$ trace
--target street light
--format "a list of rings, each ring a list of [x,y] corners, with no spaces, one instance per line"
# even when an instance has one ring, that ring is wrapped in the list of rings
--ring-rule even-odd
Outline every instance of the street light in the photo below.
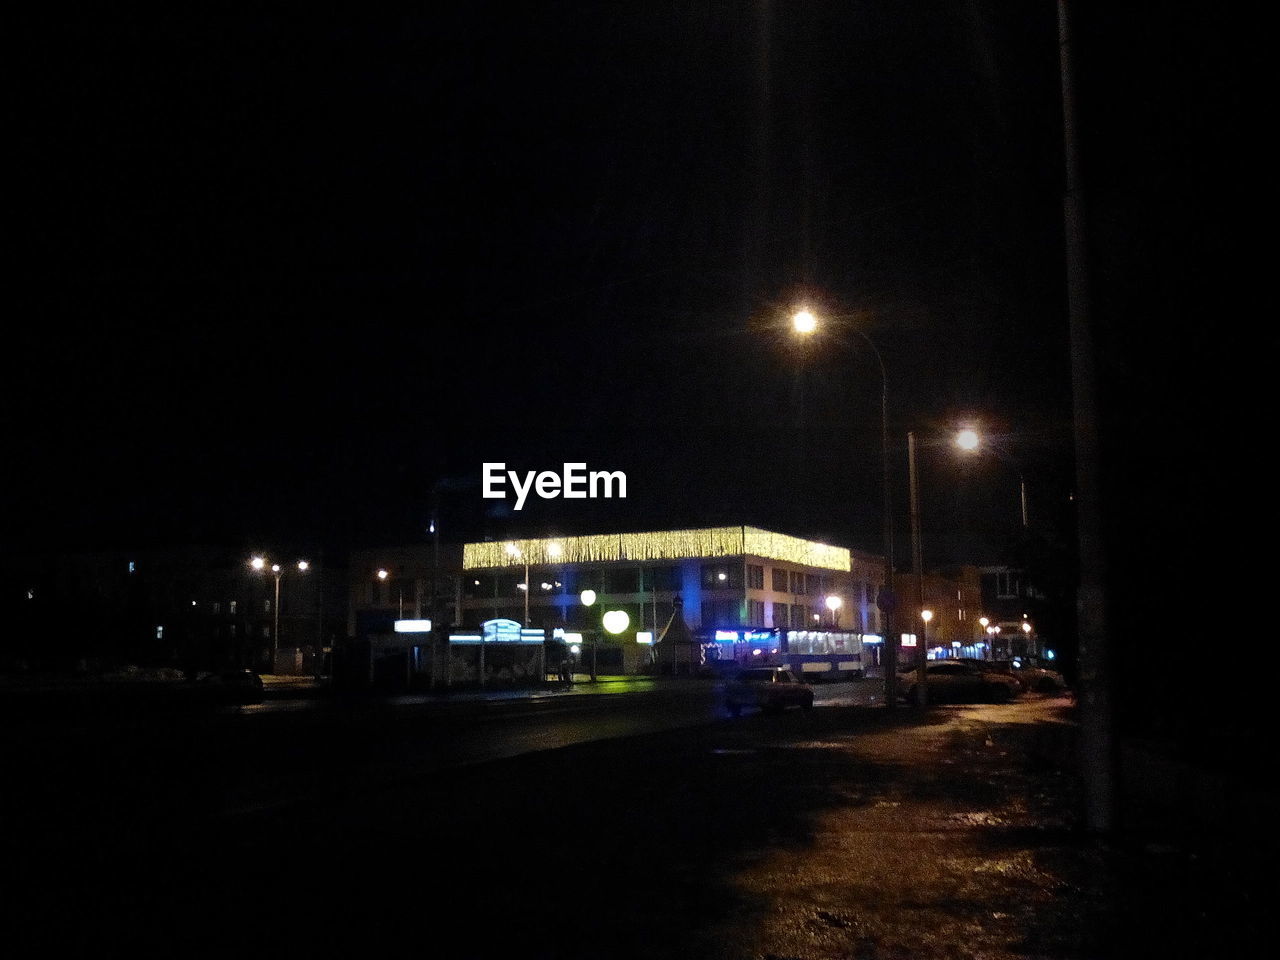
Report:
[[[522,586],[524,594],[524,613],[523,626],[529,627],[529,565],[527,556],[513,543],[508,542],[505,546],[506,553],[516,559],[524,559],[524,582]]]
[[[826,597],[825,604],[832,614],[833,618],[833,626],[838,628],[838,612],[841,608],[843,604],[842,598],[834,594]]]
[[[271,670],[274,674],[279,646],[279,622],[281,581],[283,572],[279,563],[272,563],[269,568],[274,578],[274,587]],[[254,556],[249,562],[252,569],[259,572],[263,571],[267,565],[266,559],[260,556]],[[297,563],[297,569],[301,572],[306,572],[310,567],[309,562],[300,559]]]
[[[580,599],[584,607],[589,608],[595,604],[597,600],[597,595],[595,591],[590,589],[585,589],[580,594]],[[597,678],[597,654],[598,640],[593,631],[592,642],[592,659],[591,679],[594,683]]]
[[[796,312],[792,318],[794,328],[797,333],[807,334],[815,332],[817,325],[816,317],[807,309],[803,309]]]
[[[927,632],[928,626],[934,615],[932,610],[926,609],[922,609],[920,615],[923,626],[918,655],[923,658],[927,658],[928,646]]]
[[[397,586],[398,600],[398,619],[403,619],[403,586],[402,582]],[[385,582],[389,577],[389,571],[385,568],[379,568],[376,572],[377,580]]]
[[[1008,456],[996,453],[996,457],[1013,467],[1018,473],[1020,485],[1020,496],[1021,522],[1024,532],[1028,527],[1028,504],[1025,477],[1020,466],[1012,462]],[[982,444],[982,436],[973,427],[966,427],[957,432],[955,439],[956,445],[962,450],[969,453],[977,452]]]
[[[877,604],[882,614],[882,633],[888,639],[883,648],[884,662],[885,704],[888,709],[896,706],[897,669],[897,644],[893,635],[893,613],[896,606],[896,599],[893,592],[893,533],[888,433],[888,397],[887,374],[883,359],[875,344],[867,334],[854,326],[853,331],[868,344],[876,358],[881,377],[881,419],[884,581]],[[792,315],[792,326],[796,333],[807,336],[816,332],[818,325],[817,317],[808,308],[801,308]],[[923,674],[918,685],[923,690]]]

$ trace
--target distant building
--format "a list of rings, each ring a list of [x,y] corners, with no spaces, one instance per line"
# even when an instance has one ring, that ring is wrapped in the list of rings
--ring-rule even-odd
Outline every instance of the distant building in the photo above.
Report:
[[[261,672],[310,673],[315,669],[315,657],[341,630],[339,595],[331,586],[342,578],[317,557],[263,554],[262,570],[252,567],[253,552],[208,546],[177,547],[53,555],[5,564],[6,598],[17,588],[18,617],[23,637],[6,658],[58,669],[129,663],[204,671],[246,666]],[[279,565],[279,594],[272,565]],[[298,570],[298,559],[306,559],[307,570]]]
[[[535,627],[598,634],[608,647],[609,668],[632,672],[644,662],[644,641],[660,642],[662,631],[671,620],[677,596],[682,600],[684,621],[713,659],[732,660],[790,652],[801,646],[814,658],[830,653],[830,668],[860,669],[863,634],[878,642],[882,616],[874,603],[883,583],[883,560],[873,555],[746,526],[708,528],[470,543],[463,546],[460,609],[460,625],[471,630],[486,621],[502,618],[523,622]],[[626,613],[627,629],[616,635],[599,630],[603,610]],[[840,650],[826,650],[827,634],[841,636]],[[596,601],[588,607],[580,598],[589,589]]]
[[[1035,584],[1024,569],[1008,566],[985,566],[980,569],[982,602],[992,627],[999,628],[991,633],[998,658],[1025,656],[1036,658],[1048,658],[1050,647],[1040,628],[1041,622],[1049,618],[1045,614],[1052,601]]]
[[[980,620],[984,615],[979,567],[959,566],[929,572],[923,575],[924,599],[923,609],[931,611],[932,617],[924,629],[927,639],[927,655],[929,659],[964,658],[990,659],[986,631]],[[916,618],[918,586],[914,573],[896,573],[895,584],[901,612],[896,623],[904,646],[903,663],[914,662],[921,643],[921,621]]]
[[[347,636],[354,639],[392,632],[397,619],[436,619],[444,627],[460,624],[459,606],[462,547],[457,544],[418,543],[405,545],[356,549],[349,554],[347,569]]]

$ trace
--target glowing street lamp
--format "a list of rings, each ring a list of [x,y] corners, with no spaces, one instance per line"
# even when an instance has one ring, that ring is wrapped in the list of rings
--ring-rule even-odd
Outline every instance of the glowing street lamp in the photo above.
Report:
[[[524,593],[524,613],[523,626],[529,626],[529,566],[528,559],[521,549],[513,543],[505,543],[505,552],[515,559],[524,561],[524,581],[521,587]]]
[[[962,451],[973,453],[982,445],[982,439],[979,433],[973,427],[966,427],[957,432],[955,439],[956,444]],[[1020,468],[1014,465],[1019,475],[1020,489],[1020,499],[1022,527],[1026,530],[1028,526],[1028,518],[1027,495],[1025,477]],[[1006,457],[998,457],[1007,461]]]
[[[927,633],[928,625],[932,620],[934,615],[932,610],[928,609],[923,609],[920,613],[920,617],[923,624],[921,639],[921,646],[918,652],[922,662],[927,657],[928,645]]]
[[[883,358],[873,340],[858,327],[852,327],[853,331],[870,347],[876,359],[881,377],[881,420],[884,581],[877,604],[881,611],[883,634],[892,640],[893,613],[896,606],[894,593],[893,530],[888,433],[888,397],[887,374]],[[890,708],[896,707],[897,671],[897,642],[888,642],[884,648],[885,707]],[[800,308],[791,317],[794,332],[808,337],[817,331],[818,319],[808,308]],[[924,678],[922,673],[918,687],[924,689]]]
[[[597,602],[597,595],[595,591],[590,589],[586,589],[580,592],[580,599],[584,607],[590,608]],[[598,640],[593,633],[592,642],[592,658],[591,679],[594,683],[597,678],[597,654]]]
[[[269,568],[274,580],[273,620],[272,635],[272,656],[271,669],[274,673],[276,656],[279,648],[279,632],[280,586],[283,572],[279,563],[272,563]],[[262,556],[255,556],[250,559],[249,564],[254,571],[261,572],[267,568],[267,561]],[[306,560],[297,562],[298,571],[305,572],[310,568]]]
[[[842,598],[835,594],[825,597],[825,604],[832,614],[833,618],[833,626],[838,627],[839,625],[838,621],[839,611],[843,604]]]

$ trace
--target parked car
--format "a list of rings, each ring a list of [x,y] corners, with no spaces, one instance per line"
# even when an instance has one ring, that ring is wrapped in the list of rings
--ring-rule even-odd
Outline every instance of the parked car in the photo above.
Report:
[[[991,671],[982,670],[972,664],[954,660],[932,662],[926,665],[926,686],[929,702],[962,702],[969,701],[992,702],[1005,702],[1020,692],[1020,685],[1014,677]],[[917,693],[916,673],[906,676],[902,694],[910,701],[915,701]]]
[[[1015,660],[1013,664],[1014,675],[1020,679],[1024,689],[1043,693],[1056,692],[1068,689],[1064,678],[1058,671],[1024,661],[1020,662]]]
[[[744,707],[757,707],[764,712],[778,712],[789,706],[798,706],[806,710],[812,709],[815,695],[811,686],[797,679],[788,667],[752,667],[738,672],[726,681],[724,694],[726,707],[732,716],[739,716]]]
[[[264,687],[260,676],[249,669],[243,669],[205,675],[198,680],[201,690],[209,699],[219,702],[249,704],[262,702],[264,695]]]
[[[959,662],[971,664],[981,670],[1010,676],[1018,682],[1022,690],[1041,692],[1051,692],[1064,690],[1068,687],[1061,674],[1054,670],[1033,664],[1021,659],[989,661],[963,657]]]
[[[1008,659],[998,660],[988,660],[972,658],[959,658],[956,662],[965,663],[985,672],[1004,676],[1013,680],[1020,691],[1027,689],[1026,680],[1016,668],[1014,663]]]

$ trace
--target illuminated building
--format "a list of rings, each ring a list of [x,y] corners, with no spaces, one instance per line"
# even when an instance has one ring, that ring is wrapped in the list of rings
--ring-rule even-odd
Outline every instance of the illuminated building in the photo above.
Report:
[[[880,631],[880,613],[874,604],[883,579],[883,560],[874,555],[747,526],[724,527],[469,543],[463,546],[461,624],[469,629],[498,616],[522,621],[527,598],[530,625],[597,632],[602,611],[622,610],[629,616],[631,642],[617,641],[609,668],[632,671],[643,654],[631,633],[651,633],[658,638],[671,619],[676,597],[682,598],[685,623],[715,654],[738,659],[754,645],[763,655],[785,649],[788,633],[804,632],[804,643],[819,644],[809,633],[834,631],[850,638]],[[579,598],[583,590],[596,591],[597,603],[585,607]],[[841,598],[835,609],[827,602],[828,596]]]

